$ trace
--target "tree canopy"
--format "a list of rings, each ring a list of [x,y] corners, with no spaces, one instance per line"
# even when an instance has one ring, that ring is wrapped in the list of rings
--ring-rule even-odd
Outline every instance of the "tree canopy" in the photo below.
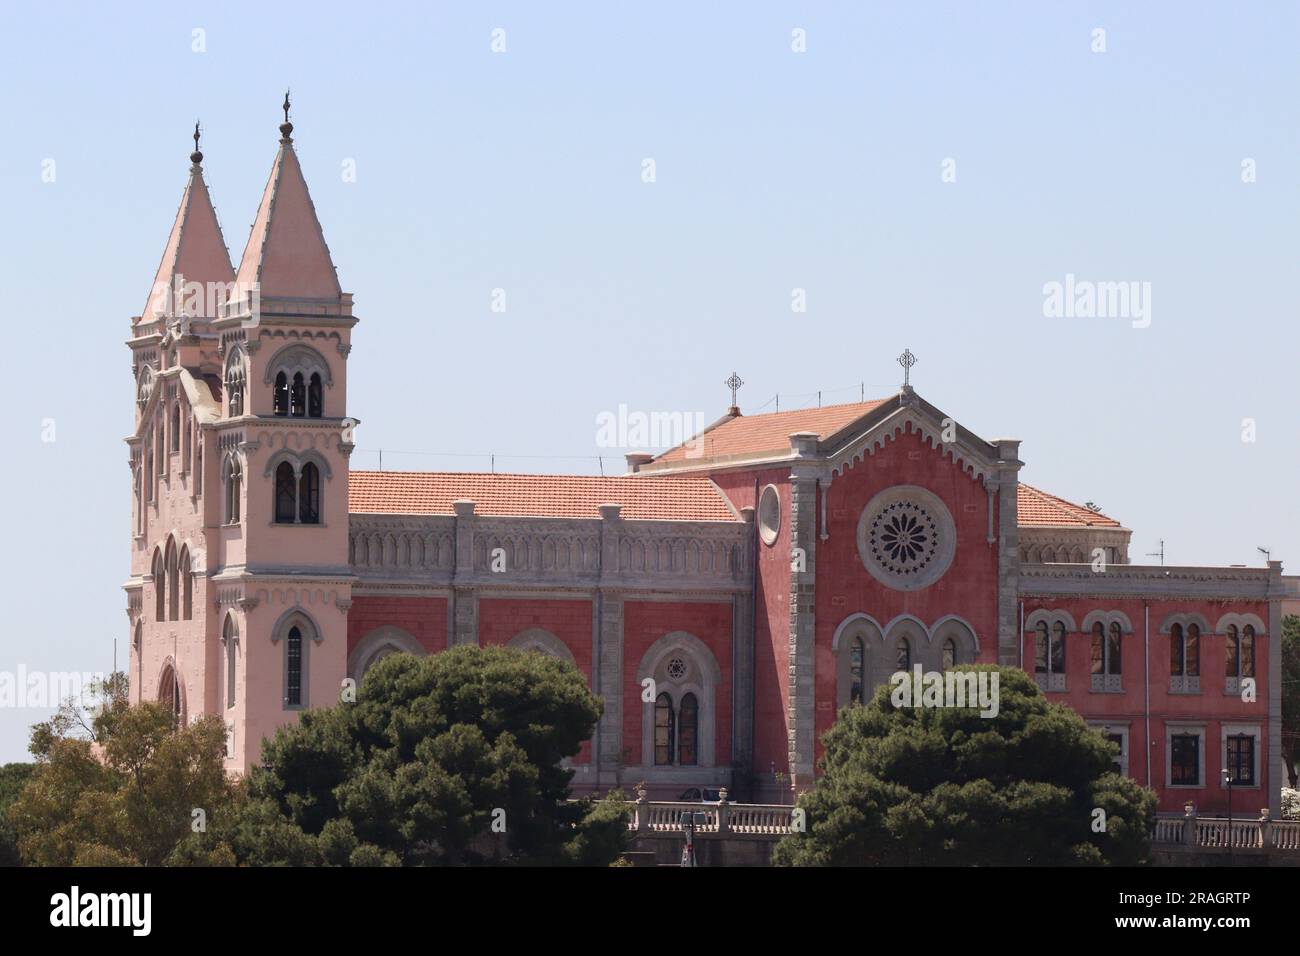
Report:
[[[1065,706],[1048,702],[1027,674],[1018,668],[983,665],[964,669],[998,674],[999,703],[995,716],[983,717],[978,709],[948,707],[895,707],[887,684],[867,704],[846,707],[824,738],[823,776],[797,802],[805,813],[806,831],[786,836],[774,851],[774,862],[784,865],[984,865],[1137,864],[1147,859],[1156,795],[1114,771],[1114,746]]]

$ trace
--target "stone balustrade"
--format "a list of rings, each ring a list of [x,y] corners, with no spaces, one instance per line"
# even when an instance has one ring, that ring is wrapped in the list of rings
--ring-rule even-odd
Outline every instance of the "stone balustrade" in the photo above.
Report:
[[[1199,817],[1193,808],[1180,816],[1158,816],[1152,836],[1153,846],[1178,845],[1191,848],[1278,851],[1300,852],[1300,821],[1273,821],[1267,809],[1256,818]]]
[[[716,802],[650,801],[640,797],[634,804],[635,811],[628,828],[640,834],[682,833],[681,814],[687,812],[704,814],[704,822],[695,824],[696,835],[713,836],[744,836],[762,838],[779,837],[792,831],[792,807],[787,805],[733,804],[724,799]]]

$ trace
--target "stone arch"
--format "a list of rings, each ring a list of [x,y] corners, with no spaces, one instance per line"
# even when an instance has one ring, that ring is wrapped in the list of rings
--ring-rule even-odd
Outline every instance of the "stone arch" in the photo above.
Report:
[[[179,726],[186,725],[186,691],[184,682],[173,657],[169,655],[165,659],[159,673],[156,700],[172,711]]]
[[[1107,611],[1093,610],[1088,613],[1083,620],[1080,631],[1085,634],[1091,634],[1095,624],[1101,623],[1106,633],[1110,633],[1110,623],[1118,623],[1122,634],[1133,634],[1133,628],[1129,618],[1124,612],[1116,610]]]
[[[1255,637],[1267,634],[1267,629],[1261,618],[1254,614],[1230,612],[1220,617],[1213,633],[1218,634],[1226,634],[1228,626],[1236,626],[1239,632],[1243,632],[1246,626],[1253,626]],[[1210,632],[1203,629],[1202,635]]]
[[[394,653],[405,653],[417,656],[427,656],[427,652],[417,639],[405,630],[394,625],[382,625],[369,632],[356,645],[348,658],[347,671],[348,676],[360,683],[368,669],[385,656]]]
[[[931,628],[930,655],[933,670],[942,670],[944,647],[946,641],[952,640],[955,645],[957,665],[966,665],[978,663],[981,647],[977,633],[968,621],[957,615],[950,614],[939,619]]]
[[[909,669],[919,663],[923,664],[928,660],[932,641],[930,631],[920,619],[910,613],[902,613],[893,618],[886,626],[884,636],[884,653],[876,671],[876,679],[872,684],[887,683],[892,675],[899,670],[899,658],[901,654],[901,642],[906,640]]]
[[[698,705],[697,768],[708,768],[716,765],[716,690],[722,679],[721,669],[713,653],[699,638],[685,631],[673,631],[658,639],[643,655],[637,669],[637,685],[648,678],[655,681],[655,698],[666,692],[677,706],[686,694],[694,694]],[[655,700],[641,704],[642,749],[641,762],[644,767],[654,767],[654,730]],[[686,673],[679,678],[668,677],[667,668],[673,659],[679,657],[688,662]]]
[[[872,666],[882,658],[884,644],[883,629],[873,617],[863,612],[857,612],[844,619],[836,629],[831,642],[831,650],[835,659],[836,677],[836,698],[837,708],[842,708],[852,703],[854,678],[861,684],[862,702],[868,701],[875,687]],[[858,640],[861,644],[862,659],[859,663],[855,661]],[[860,664],[860,674],[853,673],[855,663]]]
[[[1075,620],[1070,612],[1063,609],[1047,609],[1041,608],[1032,612],[1025,620],[1024,629],[1027,634],[1033,631],[1039,623],[1045,622],[1051,625],[1059,621],[1065,625],[1066,633],[1079,633]]]
[[[292,379],[294,374],[301,372],[306,380],[314,372],[320,374],[322,382],[327,386],[332,386],[332,378],[329,364],[314,347],[301,343],[293,343],[283,347],[274,354],[265,367],[264,384],[271,384],[279,372],[285,372],[287,377]]]
[[[310,663],[312,647],[323,642],[323,635],[314,620],[301,607],[295,606],[282,614],[272,629],[270,638],[273,644],[279,644],[282,648],[282,697],[284,709],[289,710],[306,709],[310,704]],[[294,648],[289,638],[296,627],[300,638],[297,647],[300,654],[298,665],[298,698],[295,702],[291,698],[291,660],[290,655]]]
[[[534,651],[558,658],[576,666],[574,658],[570,650],[564,642],[552,633],[542,628],[531,628],[521,632],[513,637],[506,646],[513,649],[524,651]]]
[[[1185,633],[1191,625],[1195,625],[1199,628],[1199,632],[1202,637],[1212,633],[1204,616],[1195,612],[1184,612],[1167,615],[1163,620],[1158,630],[1159,634],[1170,634],[1172,627],[1176,624],[1181,626]]]

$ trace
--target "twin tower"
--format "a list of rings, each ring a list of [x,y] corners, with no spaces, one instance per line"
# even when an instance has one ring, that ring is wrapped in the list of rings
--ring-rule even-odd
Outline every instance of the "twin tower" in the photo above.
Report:
[[[257,759],[261,741],[300,709],[336,701],[346,669],[347,612],[351,602],[347,487],[353,420],[347,417],[347,362],[354,319],[351,294],[342,292],[294,147],[287,98],[278,151],[238,268],[233,268],[203,175],[197,125],[188,181],[142,316],[132,319],[129,342],[136,385],[135,428],[127,440],[133,487],[131,574],[126,586],[131,632],[130,676],[132,701],[161,700],[183,721],[218,713],[226,722],[228,767],[239,770]]]

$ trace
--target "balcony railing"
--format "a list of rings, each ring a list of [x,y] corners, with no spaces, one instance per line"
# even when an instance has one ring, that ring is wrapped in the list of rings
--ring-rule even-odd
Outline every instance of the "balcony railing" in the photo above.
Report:
[[[702,813],[705,821],[695,824],[696,834],[712,836],[744,836],[753,837],[780,836],[791,832],[795,808],[785,805],[733,804],[724,800],[710,803],[675,801],[651,801],[639,799],[634,803],[635,813],[629,823],[629,829],[645,835],[682,832],[681,817],[682,813]]]
[[[1225,817],[1198,817],[1193,811],[1180,816],[1159,816],[1151,840],[1156,847],[1174,845],[1215,849],[1252,849],[1300,852],[1300,821],[1273,821],[1266,812],[1257,819],[1243,819],[1234,817],[1231,822]]]

